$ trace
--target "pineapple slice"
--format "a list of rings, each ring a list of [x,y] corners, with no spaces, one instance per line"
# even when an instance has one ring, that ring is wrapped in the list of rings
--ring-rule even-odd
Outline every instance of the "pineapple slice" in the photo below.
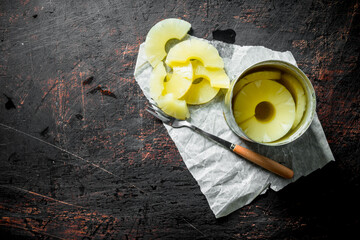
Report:
[[[196,59],[202,62],[205,67],[209,68],[213,68],[220,69],[224,68],[224,63],[217,50],[214,46],[207,42],[203,40],[193,38],[191,39],[185,40],[177,44],[169,50],[165,63],[171,67],[179,63],[184,63],[191,59]]]
[[[150,95],[156,102],[162,94],[163,96],[164,86],[164,79],[165,79],[167,75],[165,67],[163,63],[161,61],[152,71],[150,78]]]
[[[272,142],[281,138],[287,134],[293,125],[295,118],[295,104],[291,94],[287,89],[276,81],[268,80],[257,80],[243,87],[237,95],[235,96],[233,109],[234,111],[234,116],[237,123],[248,137],[258,142]]]
[[[291,75],[287,73],[283,73],[285,74],[282,74],[282,80],[278,81],[282,84],[289,90],[292,95],[296,105],[296,111],[294,123],[291,129],[293,129],[297,127],[297,126],[300,122],[303,116],[305,110],[306,104],[306,98],[303,87],[301,85],[296,78]]]
[[[276,70],[273,70],[269,71],[260,71],[251,73],[246,75],[238,81],[234,87],[234,88],[233,92],[234,96],[246,85],[254,81],[259,80],[280,80],[281,78],[281,71]]]
[[[215,88],[211,87],[209,80],[204,78],[196,78],[191,86],[189,90],[183,98],[186,102],[187,103],[193,105],[197,105],[206,103],[213,99],[217,94],[219,92],[220,88]]]
[[[158,106],[167,114],[178,119],[184,120],[185,119],[189,117],[190,115],[186,102],[183,100],[179,100],[171,93],[161,96],[157,101]]]
[[[172,76],[172,72],[168,72],[164,81],[166,81],[164,82],[170,81],[170,80]]]
[[[196,61],[192,61],[193,66],[194,70],[194,75],[198,78],[204,78],[209,79],[210,83],[211,86],[217,88],[229,88],[230,82],[230,80],[224,70],[224,69],[210,69],[203,66],[200,61],[194,60]]]
[[[154,67],[161,61],[165,58],[166,55],[165,46],[169,39],[183,39],[191,27],[191,24],[183,20],[173,18],[169,18],[161,21],[156,24],[151,28],[146,37],[145,44],[145,53],[150,64]]]
[[[176,99],[179,99],[184,96],[191,86],[193,78],[193,68],[191,63],[190,61],[184,65],[174,66],[173,69],[171,76],[164,84],[165,88],[165,93],[172,93]]]

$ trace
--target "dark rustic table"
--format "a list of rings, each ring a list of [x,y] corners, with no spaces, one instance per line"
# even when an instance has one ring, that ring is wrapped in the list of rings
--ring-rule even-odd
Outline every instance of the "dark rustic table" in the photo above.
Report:
[[[324,239],[336,237],[343,239],[352,234],[358,235],[360,207],[359,118],[360,87],[359,50],[360,36],[359,1],[229,1],[125,1],[105,0],[93,1],[1,0],[0,8],[0,238],[81,239],[188,238],[212,239]],[[278,192],[269,191],[250,204],[221,219],[215,218],[197,184],[187,169],[174,144],[161,124],[145,111],[148,103],[133,75],[139,45],[143,42],[150,27],[160,20],[169,17],[183,18],[192,24],[191,35],[208,39],[216,39],[241,45],[261,45],[274,50],[292,52],[300,68],[306,73],[313,84],[317,95],[317,112],[336,160]]]

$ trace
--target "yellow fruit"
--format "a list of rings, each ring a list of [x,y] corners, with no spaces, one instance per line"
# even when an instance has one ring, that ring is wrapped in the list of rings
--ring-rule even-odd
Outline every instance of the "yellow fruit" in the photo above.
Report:
[[[292,127],[292,129],[296,128],[303,116],[305,110],[306,104],[306,98],[303,87],[301,85],[296,78],[291,75],[287,73],[283,73],[285,74],[282,74],[282,80],[280,80],[281,85],[282,84],[289,90],[292,95],[296,105],[296,110],[294,123]]]
[[[269,71],[260,71],[251,73],[246,75],[238,81],[234,87],[233,92],[234,96],[246,85],[254,81],[259,80],[280,80],[281,78],[281,71],[273,70]]]
[[[217,94],[219,92],[220,88],[215,88],[211,87],[209,80],[208,80],[204,78],[196,78],[190,88],[186,94],[183,98],[188,104],[195,105],[203,104],[208,102],[214,98]]]
[[[171,73],[169,72],[168,72],[165,79],[165,82],[170,81],[170,80],[172,76],[172,71]]]
[[[176,118],[179,119],[183,120],[189,117],[190,115],[187,105],[185,101],[186,100],[180,100],[176,99],[174,95],[170,93],[163,96],[161,96],[157,101],[158,106],[167,114]]]
[[[234,116],[237,123],[248,137],[258,142],[272,142],[277,140],[286,135],[292,127],[295,117],[295,104],[291,94],[287,89],[276,81],[268,80],[257,80],[248,84],[241,89],[239,93],[235,96],[233,109],[234,111]]]
[[[172,93],[176,99],[179,99],[184,96],[191,86],[193,78],[193,68],[191,62],[189,61],[184,65],[174,66],[173,69],[171,76],[164,84],[165,88],[165,93]]]
[[[186,62],[191,59],[195,59],[200,61],[205,67],[209,68],[213,68],[220,69],[224,68],[224,63],[217,50],[214,46],[207,42],[203,40],[192,38],[194,39],[185,40],[177,44],[171,48],[166,59],[165,63],[171,67],[177,64]]]
[[[166,54],[165,47],[166,43],[171,39],[183,39],[191,27],[191,24],[183,20],[173,18],[169,18],[161,21],[156,24],[151,28],[146,37],[145,44],[145,52],[148,60],[150,64],[154,67],[161,61],[165,58]]]
[[[155,101],[163,94],[164,88],[164,79],[165,79],[167,75],[166,70],[163,63],[161,62],[153,69],[150,78],[150,95]]]
[[[219,69],[207,68],[202,65],[198,60],[192,61],[192,62],[194,70],[194,78],[205,78],[209,80],[212,87],[219,88],[229,88],[230,82],[230,80],[224,70],[225,69]]]

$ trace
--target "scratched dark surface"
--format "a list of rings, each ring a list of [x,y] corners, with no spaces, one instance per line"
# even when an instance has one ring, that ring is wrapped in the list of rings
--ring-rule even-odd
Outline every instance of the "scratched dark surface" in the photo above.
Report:
[[[336,237],[343,239],[353,234],[358,236],[360,207],[359,186],[360,165],[359,142],[360,91],[359,46],[360,40],[359,1],[194,1],[121,1],[109,0],[87,1],[1,0],[0,5],[0,230],[1,239],[150,239],[155,238],[214,239],[325,239]],[[323,168],[277,192],[271,191],[226,217],[215,219],[205,199],[163,126],[145,111],[148,104],[133,75],[139,44],[143,42],[150,27],[160,20],[169,17],[179,17],[192,23],[191,34],[210,40],[214,38],[239,45],[261,45],[275,50],[292,52],[301,68],[313,83],[317,97],[317,112],[336,160]]]

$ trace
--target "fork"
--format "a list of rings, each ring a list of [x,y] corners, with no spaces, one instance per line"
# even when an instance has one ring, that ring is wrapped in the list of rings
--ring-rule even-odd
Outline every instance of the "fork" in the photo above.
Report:
[[[253,163],[284,178],[289,179],[293,177],[294,173],[292,170],[282,165],[277,162],[259,154],[241,146],[230,142],[207,132],[206,132],[185,120],[180,120],[173,117],[165,113],[155,104],[150,101],[151,109],[146,109],[148,112],[160,120],[164,123],[175,128],[187,127],[204,136],[216,142],[235,153],[243,157]]]

